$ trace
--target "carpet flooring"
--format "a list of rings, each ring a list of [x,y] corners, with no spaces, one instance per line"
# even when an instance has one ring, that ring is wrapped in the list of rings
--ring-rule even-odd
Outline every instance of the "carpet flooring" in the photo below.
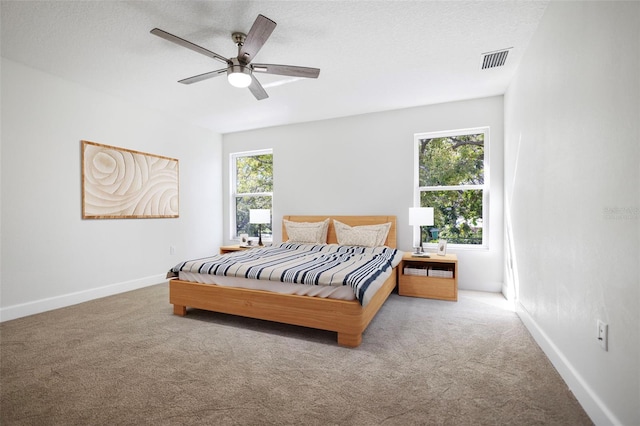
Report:
[[[500,295],[462,291],[456,303],[391,295],[363,335],[363,344],[354,350],[337,346],[335,333],[190,309],[186,317],[173,316],[166,283],[0,324],[0,425],[412,425],[590,425],[591,421],[516,315]]]

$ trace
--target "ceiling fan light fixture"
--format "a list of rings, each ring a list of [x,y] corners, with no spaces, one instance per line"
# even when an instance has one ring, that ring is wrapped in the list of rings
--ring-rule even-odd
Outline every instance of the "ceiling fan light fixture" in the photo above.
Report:
[[[241,88],[245,88],[250,85],[252,80],[249,74],[235,72],[228,74],[228,80],[231,85],[235,87]]]
[[[243,88],[249,87],[252,81],[251,75],[251,71],[249,67],[237,65],[233,65],[228,68],[227,73],[228,82],[234,87]]]

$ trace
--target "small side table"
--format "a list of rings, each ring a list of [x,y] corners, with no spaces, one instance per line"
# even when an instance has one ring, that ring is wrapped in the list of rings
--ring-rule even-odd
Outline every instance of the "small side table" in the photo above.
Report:
[[[453,301],[457,301],[458,289],[458,278],[457,257],[454,253],[443,256],[431,253],[431,257],[414,257],[409,253],[405,253],[402,260],[398,273],[398,291],[400,296],[409,296]]]
[[[230,245],[226,246],[221,246],[219,250],[220,254],[225,254],[233,252],[246,250],[254,247],[252,247],[236,245]]]

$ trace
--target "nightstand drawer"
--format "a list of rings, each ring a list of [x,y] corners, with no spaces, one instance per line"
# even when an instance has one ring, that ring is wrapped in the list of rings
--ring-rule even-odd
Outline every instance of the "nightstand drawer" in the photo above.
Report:
[[[454,279],[433,277],[420,277],[416,276],[402,275],[400,279],[399,288],[399,295],[447,300],[457,300],[457,294],[456,283]]]

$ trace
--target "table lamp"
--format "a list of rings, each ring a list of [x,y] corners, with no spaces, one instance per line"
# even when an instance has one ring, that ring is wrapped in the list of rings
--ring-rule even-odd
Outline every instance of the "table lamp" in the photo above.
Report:
[[[434,209],[430,207],[410,207],[409,210],[409,225],[415,226],[419,226],[420,232],[420,243],[419,247],[416,247],[415,252],[411,255],[419,257],[429,257],[429,254],[425,253],[423,247],[423,239],[422,226],[430,226],[434,224]]]
[[[258,245],[263,246],[261,237],[262,231],[262,224],[269,224],[271,221],[270,213],[270,209],[250,209],[249,212],[250,216],[249,221],[250,224],[258,224],[259,230],[258,229],[259,238]]]

